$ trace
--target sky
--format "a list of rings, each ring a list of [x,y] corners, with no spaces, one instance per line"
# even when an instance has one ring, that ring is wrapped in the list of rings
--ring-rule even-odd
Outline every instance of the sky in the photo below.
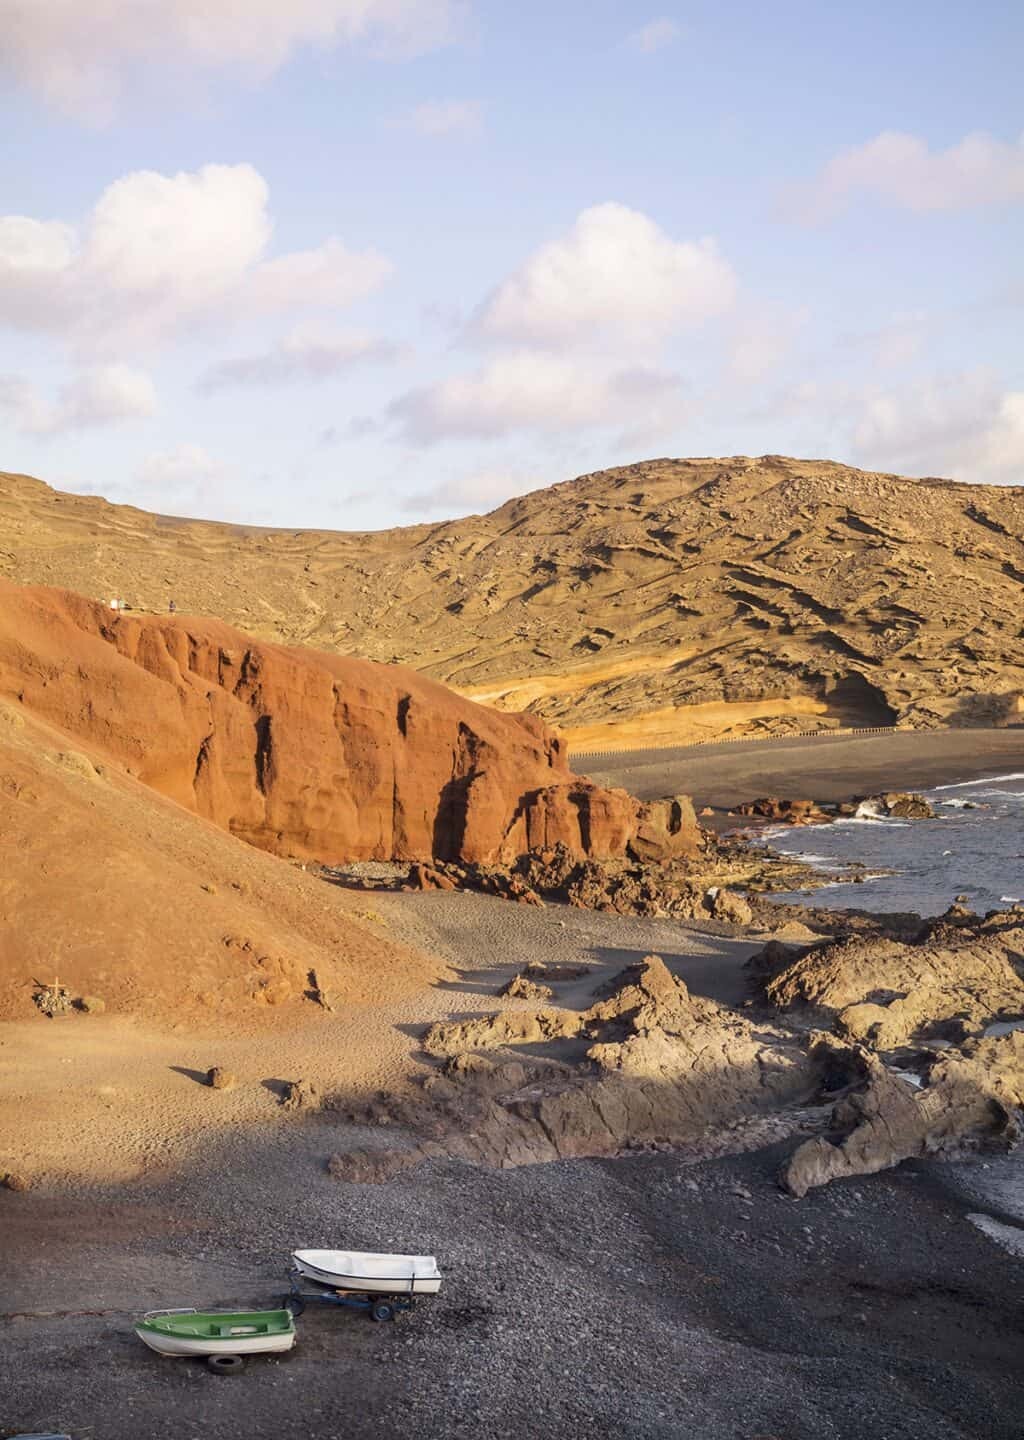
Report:
[[[599,469],[652,457],[774,453],[829,458],[869,468],[998,484],[1024,484],[1024,7],[1014,0],[919,0],[839,6],[810,0],[627,3],[608,0],[88,0],[0,0],[0,467],[165,513],[279,526],[373,529],[490,510],[514,495]]]

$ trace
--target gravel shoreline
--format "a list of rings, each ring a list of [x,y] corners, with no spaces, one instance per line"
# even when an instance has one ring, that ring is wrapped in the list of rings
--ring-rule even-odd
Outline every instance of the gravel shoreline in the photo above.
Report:
[[[338,1183],[316,1168],[324,1126],[309,1121],[275,1144],[225,1143],[205,1166],[156,1189],[66,1198],[48,1244],[23,1249],[7,1292],[7,1310],[35,1312],[6,1322],[3,1424],[128,1440],[151,1435],[358,1437],[408,1431],[430,1437],[702,1436],[706,1440],[860,1440],[866,1432],[897,1440],[1017,1440],[1024,1389],[1020,1319],[1024,1273],[965,1219],[968,1205],[949,1178],[917,1165],[791,1201],[775,1185],[778,1148],[693,1166],[670,1154],[487,1171],[439,1161],[375,1187]],[[446,1277],[441,1295],[392,1325],[374,1325],[363,1316],[311,1306],[299,1322],[299,1343],[288,1357],[251,1361],[243,1376],[228,1383],[196,1362],[160,1360],[130,1334],[130,1312],[148,1305],[270,1303],[280,1292],[291,1246],[331,1242],[437,1252]],[[13,1197],[5,1218],[31,1220],[38,1197]],[[74,1234],[75,1216],[92,1215],[92,1233]],[[104,1212],[117,1224],[117,1236],[99,1233]]]

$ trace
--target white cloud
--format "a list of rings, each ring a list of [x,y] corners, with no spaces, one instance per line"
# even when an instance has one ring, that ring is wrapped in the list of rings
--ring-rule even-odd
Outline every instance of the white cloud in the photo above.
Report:
[[[122,91],[141,66],[191,66],[211,68],[237,64],[256,74],[267,74],[286,62],[293,50],[308,44],[324,46],[365,41],[384,53],[411,54],[438,47],[453,39],[462,7],[459,0],[253,0],[77,0],[0,0],[0,32],[3,36],[2,66],[56,107],[94,121],[107,121],[116,109]]]
[[[689,242],[672,241],[648,216],[617,203],[604,203],[583,211],[566,235],[539,248],[521,269],[501,284],[477,315],[476,326],[480,334],[497,339],[548,345],[588,344],[597,338],[648,343],[728,309],[735,300],[736,276],[711,239]]]
[[[741,383],[752,384],[766,379],[779,370],[790,354],[800,332],[807,324],[811,314],[806,307],[790,310],[778,305],[762,304],[748,307],[735,325],[730,343],[729,368],[732,377]]]
[[[993,480],[1020,485],[1024,484],[1024,391],[1007,392],[1001,397],[995,417],[988,427],[983,437],[980,459],[981,472]]]
[[[102,291],[135,298],[148,308],[158,304],[177,313],[201,308],[223,296],[259,259],[269,242],[271,227],[266,208],[268,196],[267,184],[251,165],[207,165],[197,172],[167,176],[151,171],[134,172],[111,184],[101,195],[89,218],[81,260],[81,281]]]
[[[900,370],[911,364],[922,352],[928,335],[929,323],[926,315],[919,313],[896,317],[872,337],[874,367],[881,369]]]
[[[216,504],[232,474],[230,467],[213,457],[202,446],[185,442],[171,451],[151,453],[140,466],[132,484],[126,488],[142,502],[156,506],[169,505],[173,513],[179,513],[182,506]]]
[[[985,132],[974,132],[946,150],[931,151],[924,140],[903,132],[887,131],[860,145],[847,148],[835,155],[812,184],[796,188],[787,207],[796,219],[812,223],[835,216],[859,194],[874,195],[895,206],[917,212],[951,211],[993,205],[1004,205],[1024,200],[1024,137],[1015,142],[1004,142]]]
[[[63,386],[53,402],[47,401],[35,385],[19,375],[0,377],[0,406],[25,433],[43,436],[151,417],[157,410],[156,392],[150,377],[121,363],[87,369]]]
[[[942,377],[935,376],[899,390],[870,389],[861,397],[859,418],[853,431],[853,444],[859,459],[882,469],[955,476],[967,480],[994,483],[1024,483],[1024,392],[1004,391],[993,375],[980,370]]]
[[[678,23],[667,17],[660,17],[644,24],[629,35],[629,45],[644,54],[654,53],[675,43],[681,37],[682,29]]]
[[[424,102],[413,108],[410,117],[412,127],[420,134],[431,138],[455,135],[471,135],[479,133],[482,126],[482,104],[476,100],[460,100],[450,99]]]
[[[313,249],[289,254],[264,262],[247,279],[246,297],[256,308],[271,309],[310,304],[332,307],[344,307],[378,287],[392,272],[392,263],[376,251],[351,252],[338,239],[332,238]]]
[[[523,350],[497,356],[472,374],[453,377],[409,393],[392,403],[389,413],[407,440],[429,444],[450,437],[493,438],[522,430],[545,434],[600,428],[627,428],[631,434],[655,433],[678,421],[681,414],[681,382],[677,376],[642,369],[619,371],[609,375],[544,352]]]
[[[298,330],[280,340],[270,350],[224,361],[210,368],[201,381],[198,388],[211,391],[234,386],[283,384],[295,381],[315,381],[329,379],[362,363],[390,361],[398,357],[399,348],[391,342],[359,331],[330,335]]]
[[[473,512],[490,511],[512,498],[543,487],[548,481],[536,476],[517,476],[504,469],[490,470],[475,470],[463,475],[449,476],[428,489],[403,496],[398,501],[399,510],[412,514],[464,515]]]
[[[19,328],[57,331],[85,349],[155,342],[189,324],[217,315],[249,313],[303,305],[342,306],[374,289],[390,272],[390,263],[375,251],[352,252],[333,236],[315,249],[265,259],[272,231],[266,182],[250,164],[212,165],[170,176],[150,171],[133,172],[107,187],[79,231],[63,223],[20,216],[0,217],[0,322]]]

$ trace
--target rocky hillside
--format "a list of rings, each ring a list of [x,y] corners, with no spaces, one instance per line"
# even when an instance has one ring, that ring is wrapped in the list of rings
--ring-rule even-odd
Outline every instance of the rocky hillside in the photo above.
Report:
[[[1024,678],[1024,490],[868,473],[831,463],[769,458],[660,460],[589,475],[515,500],[485,516],[366,534],[252,529],[160,517],[92,498],[62,495],[27,477],[0,476],[0,575],[22,582],[68,585],[100,598],[120,594],[134,607],[163,612],[173,598],[181,611],[219,616],[263,637],[403,663],[498,707],[530,710],[565,728],[579,747],[848,725],[1000,724],[1019,717]]]
[[[44,987],[77,1012],[135,1014],[156,1025],[245,1028],[329,1016],[324,997],[359,1005],[409,997],[436,979],[439,963],[392,941],[353,895],[239,842],[125,773],[121,766],[90,758],[61,732],[33,718],[23,705],[0,701],[0,1020],[37,1017]],[[123,1072],[104,1103],[132,1104],[130,1128],[137,1139],[145,1133],[137,1096]],[[18,1139],[40,1164],[49,1159],[48,1134],[27,1124]],[[62,1110],[87,1097],[77,1075]],[[29,1081],[17,1081],[18,1102],[30,1105],[34,1096]],[[13,1064],[25,1060],[21,1042],[7,1038]],[[79,1121],[70,1151],[76,1158],[83,1144]],[[120,1058],[122,1032],[108,1043]]]
[[[660,807],[643,807],[622,790],[605,790],[570,774],[562,743],[534,716],[504,715],[466,700],[412,670],[256,641],[220,621],[121,615],[66,591],[14,586],[0,580],[0,692],[23,714],[43,721],[162,794],[262,849],[286,856],[329,861],[368,859],[495,859],[564,843],[576,855],[616,857],[632,844],[679,849],[680,825],[670,835]]]

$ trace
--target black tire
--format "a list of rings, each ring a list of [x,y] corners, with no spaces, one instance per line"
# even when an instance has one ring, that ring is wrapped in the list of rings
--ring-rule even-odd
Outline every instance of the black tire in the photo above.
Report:
[[[396,1307],[392,1301],[381,1299],[373,1303],[370,1313],[373,1321],[380,1322],[394,1321],[397,1313]]]
[[[240,1374],[246,1365],[243,1357],[236,1355],[217,1355],[207,1356],[207,1365],[210,1371],[221,1376]]]
[[[282,1308],[287,1309],[295,1319],[299,1317],[306,1311],[306,1302],[302,1297],[294,1294],[287,1294],[281,1302]]]

